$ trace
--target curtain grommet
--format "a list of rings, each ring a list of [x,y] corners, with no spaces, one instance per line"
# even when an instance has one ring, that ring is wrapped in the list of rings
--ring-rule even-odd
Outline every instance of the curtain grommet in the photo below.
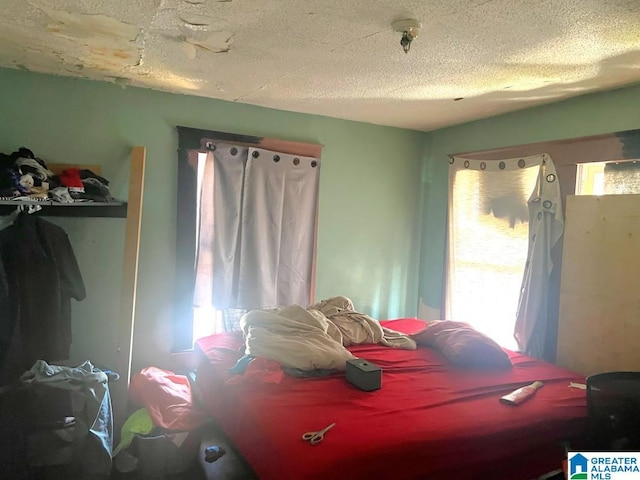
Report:
[[[274,155],[273,157],[273,161],[277,163],[278,162],[280,161],[280,156],[278,155]]]
[[[253,159],[254,158],[258,158],[260,155],[259,151],[255,150],[254,150],[252,154]]]
[[[300,164],[300,159],[296,157],[293,160],[293,165],[297,166],[298,165]]]
[[[231,148],[230,151],[231,155],[235,155],[234,156],[238,153],[238,149],[235,147]]]

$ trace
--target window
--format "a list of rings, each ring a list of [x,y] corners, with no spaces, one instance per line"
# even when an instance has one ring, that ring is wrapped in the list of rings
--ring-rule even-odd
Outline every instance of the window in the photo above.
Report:
[[[533,167],[508,171],[496,171],[458,170],[452,178],[451,189],[452,207],[450,211],[450,226],[447,301],[447,319],[468,322],[503,346],[515,350],[517,346],[513,335],[520,292],[528,251],[529,217],[527,200],[534,189],[539,169],[537,165]]]
[[[640,194],[640,165],[639,160],[634,159],[612,162],[598,162],[579,164],[577,165],[576,186],[575,195],[598,195],[621,194]]]
[[[564,205],[566,195],[578,194],[595,195],[605,195],[625,193],[640,193],[640,181],[638,177],[640,161],[640,130],[629,130],[586,137],[574,138],[516,146],[504,147],[488,150],[455,154],[450,157],[468,159],[471,164],[478,162],[485,163],[488,171],[491,162],[498,158],[508,159],[523,158],[544,152],[551,157],[556,168],[557,180],[560,187],[558,205]],[[563,242],[559,240],[553,246],[547,257],[549,261],[545,267],[550,272],[549,283],[546,294],[541,300],[540,308],[529,317],[536,325],[530,329],[535,339],[531,355],[555,362],[557,347],[557,336]],[[445,281],[444,317],[448,318],[452,277],[455,277],[455,269],[452,275],[448,259]],[[480,318],[470,305],[463,305],[464,295],[460,303],[474,319]],[[496,334],[510,341],[512,332],[505,329],[503,333]],[[450,235],[447,248],[457,248]],[[471,181],[467,188],[473,191],[477,186]],[[477,281],[472,285],[479,286],[484,285],[482,281]],[[467,294],[468,288],[458,291]],[[477,263],[485,263],[477,257]],[[560,206],[557,212],[564,212]],[[497,254],[501,255],[507,250],[503,250]],[[546,319],[542,313],[546,309]],[[450,197],[449,207],[453,202]]]
[[[174,320],[174,351],[191,348],[195,339],[215,332],[236,329],[241,315],[250,309],[271,308],[292,303],[310,303],[313,299],[320,146],[300,143],[179,127],[178,199],[176,293]]]

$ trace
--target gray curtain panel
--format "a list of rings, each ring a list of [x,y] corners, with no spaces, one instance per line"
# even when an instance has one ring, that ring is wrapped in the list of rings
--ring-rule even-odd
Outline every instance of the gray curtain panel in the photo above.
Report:
[[[318,197],[320,163],[318,159],[281,153],[258,148],[228,144],[216,144],[214,150],[208,152],[203,168],[199,168],[200,186],[199,231],[197,247],[195,305],[212,305],[217,309],[239,308],[244,309],[271,308],[294,304],[309,305],[315,236],[315,225]]]

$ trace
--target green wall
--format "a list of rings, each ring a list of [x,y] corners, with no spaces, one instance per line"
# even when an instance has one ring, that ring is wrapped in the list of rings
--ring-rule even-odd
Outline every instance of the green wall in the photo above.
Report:
[[[147,146],[147,156],[134,347],[134,370],[146,365],[166,366],[168,361],[174,268],[176,183],[177,125],[323,144],[319,216],[316,298],[342,294],[353,298],[356,308],[379,319],[415,315],[418,298],[420,179],[425,137],[422,133],[226,102],[81,80],[0,69],[0,116],[0,151],[8,153],[21,146],[27,146],[47,162],[101,164],[104,175],[112,181],[112,190],[119,198],[126,196],[129,154],[132,145]],[[123,219],[63,219],[58,221],[69,233],[87,285],[88,297],[84,302],[74,302],[72,362],[88,358],[100,364],[114,365],[124,232]]]
[[[177,136],[176,125],[324,144],[321,180],[316,298],[342,294],[352,297],[357,309],[382,319],[415,314],[419,296],[430,307],[440,309],[444,258],[448,154],[640,128],[640,86],[577,98],[428,133],[376,126],[207,99],[12,70],[0,69],[0,151],[7,153],[24,145],[49,162],[100,164],[117,197],[126,197],[130,147],[137,145],[147,146],[147,159],[134,350],[134,370],[145,365],[167,366],[171,341],[171,315],[174,267]],[[87,285],[88,299],[74,304],[72,362],[88,359],[107,365],[114,364],[125,221],[118,219],[56,219],[69,233]]]
[[[448,154],[473,151],[614,132],[640,128],[640,85],[628,88],[588,95],[549,105],[516,112],[435,131],[429,133],[425,149],[425,162],[423,170],[423,226],[420,289],[420,297],[425,304],[434,309],[441,309],[445,241],[448,176]]]

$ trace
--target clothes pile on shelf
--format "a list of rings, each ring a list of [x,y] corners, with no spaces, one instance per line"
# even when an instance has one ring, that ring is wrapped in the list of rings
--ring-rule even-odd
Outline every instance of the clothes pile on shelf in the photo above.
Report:
[[[32,200],[53,201],[61,203],[88,202],[109,202],[113,201],[109,188],[109,181],[88,169],[70,168],[63,170],[58,176],[48,169],[46,163],[35,155],[30,149],[22,147],[10,154],[0,153],[0,200],[28,199]]]

